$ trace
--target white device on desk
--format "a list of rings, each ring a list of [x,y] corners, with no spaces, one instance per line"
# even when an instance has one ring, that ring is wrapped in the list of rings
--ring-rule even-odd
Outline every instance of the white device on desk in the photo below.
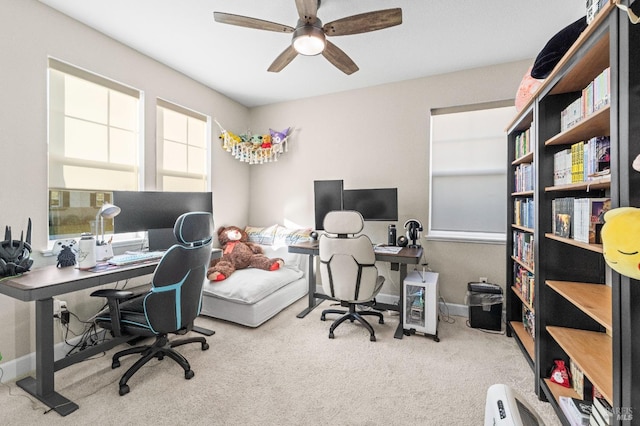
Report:
[[[422,271],[414,271],[408,274],[404,281],[404,296],[402,312],[403,318],[403,326],[406,332],[418,332],[433,336],[435,341],[440,341],[437,335],[438,313],[438,280],[439,274],[434,272]]]

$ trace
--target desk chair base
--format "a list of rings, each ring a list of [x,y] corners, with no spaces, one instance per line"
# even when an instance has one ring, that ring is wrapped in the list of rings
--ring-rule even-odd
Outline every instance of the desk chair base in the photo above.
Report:
[[[370,341],[376,341],[375,333],[373,328],[363,316],[367,315],[371,316],[375,316],[379,318],[378,323],[380,324],[384,324],[383,314],[373,311],[364,311],[356,312],[356,304],[352,303],[347,306],[349,306],[349,311],[330,309],[323,310],[321,317],[322,322],[326,320],[326,314],[341,314],[342,316],[334,321],[330,327],[329,336],[330,340],[334,338],[334,330],[347,319],[353,322],[356,320],[362,324],[370,333]]]
[[[142,357],[135,362],[127,371],[120,380],[119,385],[119,394],[122,396],[129,393],[130,389],[126,382],[143,366],[153,358],[160,360],[166,355],[177,363],[184,369],[185,375],[185,379],[190,379],[194,377],[194,373],[190,368],[190,364],[183,355],[172,348],[190,343],[200,343],[203,351],[210,348],[204,337],[194,337],[169,341],[166,335],[159,335],[151,346],[142,346],[126,349],[115,354],[112,359],[112,369],[120,367],[120,358],[127,355],[139,353]]]

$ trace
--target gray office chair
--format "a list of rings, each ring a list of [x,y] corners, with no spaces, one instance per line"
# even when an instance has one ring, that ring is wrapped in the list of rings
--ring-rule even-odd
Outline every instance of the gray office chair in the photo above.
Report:
[[[372,327],[362,316],[369,315],[379,317],[379,324],[384,324],[383,314],[372,310],[356,310],[356,305],[372,302],[381,289],[384,282],[384,277],[378,275],[378,271],[375,265],[375,253],[370,239],[365,235],[355,235],[362,231],[364,224],[362,215],[356,211],[331,211],[325,216],[323,224],[325,230],[328,234],[321,235],[319,242],[320,269],[323,288],[326,294],[340,301],[341,306],[348,307],[349,311],[330,309],[324,310],[321,315],[321,320],[326,320],[326,314],[342,314],[330,327],[329,338],[334,338],[334,330],[342,323],[347,320],[360,322],[370,333],[370,341],[376,341],[375,333]]]
[[[121,356],[139,353],[141,357],[125,373],[119,383],[119,394],[123,395],[129,392],[128,381],[136,371],[153,358],[162,360],[165,355],[177,362],[184,370],[186,379],[191,379],[194,375],[187,360],[172,348],[189,343],[200,343],[203,351],[209,348],[205,338],[201,336],[170,341],[167,334],[184,334],[191,330],[194,321],[200,312],[203,284],[210,259],[213,230],[213,222],[211,213],[201,212],[184,213],[177,219],[174,228],[174,233],[179,244],[171,246],[161,259],[153,274],[151,290],[143,294],[135,296],[132,292],[113,289],[104,289],[93,292],[92,296],[107,297],[108,307],[97,315],[95,321],[100,327],[110,330],[113,336],[155,337],[155,341],[150,345],[129,348],[114,354],[112,361],[112,368],[119,368]]]

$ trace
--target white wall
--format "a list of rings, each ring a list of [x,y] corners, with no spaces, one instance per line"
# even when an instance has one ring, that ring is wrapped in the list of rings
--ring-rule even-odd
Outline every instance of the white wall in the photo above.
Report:
[[[407,219],[414,218],[420,220],[426,229],[429,209],[429,130],[431,109],[513,99],[520,81],[531,61],[511,63],[464,71],[256,108],[251,110],[251,129],[296,127],[290,139],[289,151],[276,163],[251,166],[251,203],[250,222],[259,226],[279,222],[314,227],[313,196],[313,180],[343,179],[345,189],[384,187],[398,187],[399,220],[395,225],[401,229]],[[432,269],[440,273],[441,294],[447,302],[463,304],[467,282],[476,280],[481,276],[501,285],[505,283],[505,246],[501,244],[431,242],[423,240],[426,260]],[[364,231],[376,242],[386,242],[387,222],[367,222]],[[388,265],[378,264],[387,279],[382,293],[398,295],[398,272],[388,272]]]
[[[0,15],[0,50],[2,57],[0,68],[0,180],[0,226],[4,236],[4,226],[11,225],[14,238],[18,238],[30,217],[33,222],[33,239],[35,266],[55,262],[54,257],[44,258],[39,252],[47,247],[47,57],[51,56],[144,91],[145,101],[145,156],[155,158],[156,97],[160,97],[216,118],[230,128],[246,128],[249,115],[247,108],[173,70],[34,0],[3,0]],[[250,202],[248,190],[250,169],[219,149],[218,130],[214,122],[212,130],[212,173],[215,223],[247,223]],[[34,332],[33,303],[21,302],[0,294],[0,351],[5,362],[34,351]],[[94,313],[101,300],[88,301],[88,291],[62,296],[73,312],[85,318]],[[147,189],[155,189],[155,161],[150,161],[145,171]]]

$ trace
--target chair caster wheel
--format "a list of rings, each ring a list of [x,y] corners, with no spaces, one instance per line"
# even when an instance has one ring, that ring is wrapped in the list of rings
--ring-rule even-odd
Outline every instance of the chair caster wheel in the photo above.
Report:
[[[209,348],[209,344],[205,342],[206,343],[202,343],[201,350],[202,348],[202,351],[208,350]]]
[[[335,335],[334,337],[334,333],[330,332],[329,334],[329,338],[332,339],[334,339]]]
[[[116,369],[116,368],[120,367],[121,364],[120,363],[118,360],[114,360],[112,363],[112,369]]]
[[[379,320],[379,324],[384,324],[384,320],[382,318],[380,319]]]
[[[326,319],[324,315],[321,315],[321,321],[326,321]]]
[[[376,337],[373,335],[370,336],[370,341],[374,342],[376,341]]]
[[[436,342],[439,342],[440,340],[438,336],[434,336],[433,340]]]
[[[194,377],[194,372],[192,370],[188,370],[186,371],[185,372],[185,379],[190,379]]]
[[[163,361],[164,355],[162,353],[158,353],[156,356],[157,359],[161,361],[162,359]]]
[[[128,385],[121,385],[119,389],[119,395],[122,396],[128,393],[129,393],[130,389]]]

